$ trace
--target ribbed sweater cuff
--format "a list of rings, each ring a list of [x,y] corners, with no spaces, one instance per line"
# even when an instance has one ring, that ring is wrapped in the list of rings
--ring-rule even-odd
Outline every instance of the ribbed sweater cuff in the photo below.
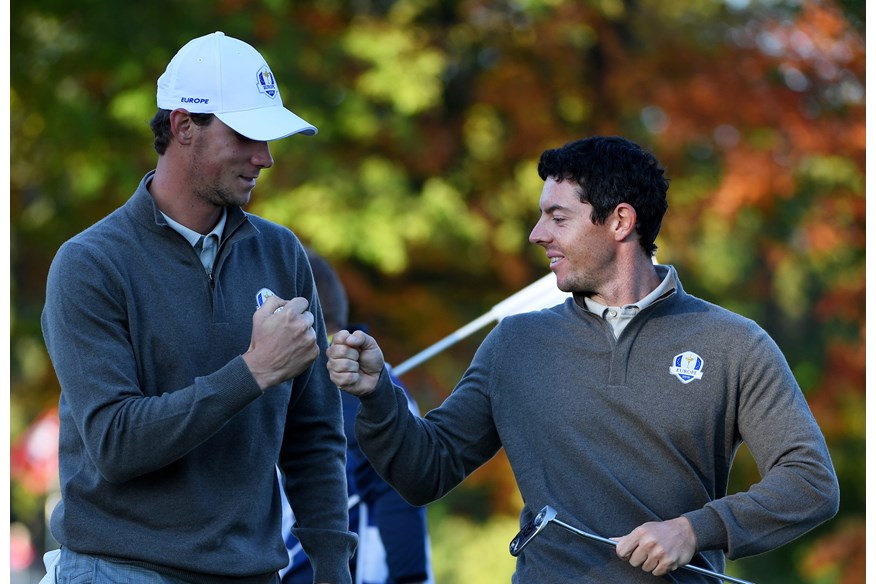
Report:
[[[215,384],[218,398],[232,410],[239,409],[260,397],[263,393],[242,356],[242,355],[232,360],[226,365],[211,375],[207,376],[208,383]]]
[[[728,546],[728,536],[723,522],[717,512],[709,507],[707,507],[682,515],[689,520],[695,533],[697,540],[697,551],[714,550],[726,550]]]
[[[393,384],[386,368],[384,368],[379,378],[375,389],[369,394],[360,397],[361,408],[365,418],[369,420],[380,420],[387,415],[386,413],[395,409],[396,405],[395,392]]]
[[[305,550],[313,568],[314,576],[314,582],[329,582],[335,584],[351,584],[351,577],[349,567],[349,561],[358,543],[358,537],[353,532],[343,532],[324,529],[302,528],[293,528],[292,532],[302,543],[306,542]]]

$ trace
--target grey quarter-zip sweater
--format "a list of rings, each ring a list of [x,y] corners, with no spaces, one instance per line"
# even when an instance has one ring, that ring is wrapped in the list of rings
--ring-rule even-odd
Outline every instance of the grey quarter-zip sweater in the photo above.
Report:
[[[835,472],[823,436],[785,359],[774,341],[755,322],[685,293],[676,275],[675,290],[642,309],[615,339],[609,324],[572,298],[552,308],[505,318],[488,334],[458,385],[445,401],[421,420],[408,414],[404,394],[383,374],[375,391],[361,399],[356,429],[360,445],[379,473],[413,504],[425,504],[443,496],[504,447],[524,502],[520,523],[526,524],[546,505],[553,506],[560,521],[604,537],[620,537],[646,522],[688,517],[697,536],[697,552],[692,563],[721,572],[726,560],[769,551],[803,534],[837,513],[839,493]],[[582,583],[715,582],[712,578],[681,569],[659,579],[618,559],[612,546],[587,540],[550,524],[520,553],[512,581],[518,584]],[[742,441],[747,442],[763,478],[744,492],[727,494],[732,459]]]
[[[356,538],[347,530],[345,450],[340,394],[327,375],[323,319],[305,251],[291,230],[231,207],[211,276],[207,274],[192,246],[165,222],[147,189],[152,173],[148,173],[126,204],[61,246],[50,268],[42,324],[45,341],[60,383],[60,476],[62,500],[52,515],[51,530],[59,542],[74,551],[144,566],[194,582],[270,582],[289,560],[281,533],[281,502],[275,466],[283,470],[286,492],[298,520],[296,533],[313,559],[319,581],[350,582],[348,563]],[[242,358],[250,343],[257,291],[266,286],[283,298],[304,297],[309,301],[320,346],[320,357],[298,377],[262,392]]]

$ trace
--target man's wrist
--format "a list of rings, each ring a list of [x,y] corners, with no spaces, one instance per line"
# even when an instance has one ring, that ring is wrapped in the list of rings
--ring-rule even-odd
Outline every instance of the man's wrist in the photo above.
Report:
[[[256,358],[252,355],[251,351],[248,351],[242,355],[242,357],[248,368],[250,373],[262,392],[279,382],[279,380],[275,381],[273,379],[272,372],[261,369],[257,364]]]

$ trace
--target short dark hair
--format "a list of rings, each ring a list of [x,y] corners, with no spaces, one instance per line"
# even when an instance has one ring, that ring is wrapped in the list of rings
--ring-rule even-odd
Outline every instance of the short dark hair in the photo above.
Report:
[[[637,216],[636,230],[641,246],[650,258],[658,248],[654,243],[661,227],[662,219],[668,207],[667,196],[669,181],[664,175],[664,171],[655,156],[630,140],[615,136],[596,136],[570,142],[559,148],[546,150],[541,156],[538,165],[538,173],[542,180],[552,177],[558,181],[574,181],[580,186],[581,201],[590,203],[593,209],[591,220],[595,223],[603,223],[619,203],[628,203],[635,209]]]
[[[159,109],[150,122],[150,126],[154,136],[154,140],[153,145],[156,152],[160,155],[164,154],[171,139],[170,116],[171,110],[163,109]],[[190,116],[195,124],[201,126],[205,126],[210,124],[215,116],[213,114],[197,113],[189,113]]]
[[[337,273],[328,261],[310,248],[306,248],[307,256],[311,267],[328,334],[332,334],[348,327],[349,311],[349,304],[346,291]]]

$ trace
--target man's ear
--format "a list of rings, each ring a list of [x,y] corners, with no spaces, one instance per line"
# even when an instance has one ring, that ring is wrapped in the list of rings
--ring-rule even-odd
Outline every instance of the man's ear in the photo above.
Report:
[[[181,109],[175,109],[170,114],[170,127],[172,135],[177,142],[183,145],[188,145],[192,143],[195,124],[188,111]]]
[[[624,241],[631,237],[636,237],[637,214],[634,208],[627,203],[620,203],[615,209],[610,219],[616,241]]]

